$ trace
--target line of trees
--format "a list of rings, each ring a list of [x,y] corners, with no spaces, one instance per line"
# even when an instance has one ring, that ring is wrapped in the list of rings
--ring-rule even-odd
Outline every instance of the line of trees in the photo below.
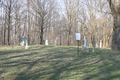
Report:
[[[80,45],[84,44],[83,43],[84,36],[86,36],[88,46],[92,47],[93,36],[95,36],[96,43],[96,47],[100,45],[100,40],[102,40],[103,46],[105,48],[115,44],[114,39],[118,40],[114,36],[112,40],[112,34],[114,30],[113,25],[113,16],[115,20],[115,13],[114,15],[116,9],[111,7],[115,4],[112,4],[111,0],[62,0],[61,2],[56,0],[5,0],[3,1],[1,0],[0,5],[0,44],[3,45],[19,45],[22,39],[22,36],[27,36],[28,42],[30,44],[44,44],[44,40],[48,40],[50,45],[54,45],[55,41],[57,45],[63,45],[74,46],[76,45],[75,34],[76,33],[80,32],[81,34],[81,38]],[[111,16],[111,11],[113,12],[112,14]],[[113,49],[116,48],[115,46]],[[109,7],[110,4],[110,9]]]

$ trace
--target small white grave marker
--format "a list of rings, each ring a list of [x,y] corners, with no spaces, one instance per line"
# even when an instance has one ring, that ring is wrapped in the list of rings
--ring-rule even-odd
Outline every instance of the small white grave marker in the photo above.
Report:
[[[84,48],[87,48],[86,41],[85,35],[84,37]]]
[[[100,40],[100,48],[102,48],[102,40]]]
[[[56,45],[56,40],[55,38],[54,45],[55,47]]]
[[[48,45],[48,40],[46,40],[45,43],[45,45]]]
[[[97,49],[99,47],[97,43],[96,44]]]
[[[89,49],[87,47],[87,41],[84,35],[84,44],[82,48],[82,52],[89,52]]]
[[[22,37],[22,42],[20,44],[21,46],[25,46],[26,45],[26,41],[27,37],[25,36]]]
[[[26,39],[26,44],[25,49],[26,49],[30,48],[28,47],[28,43]]]

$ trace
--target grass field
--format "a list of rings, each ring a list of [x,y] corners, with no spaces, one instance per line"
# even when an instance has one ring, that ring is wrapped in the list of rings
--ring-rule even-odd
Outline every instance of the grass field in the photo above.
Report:
[[[77,54],[77,47],[59,47],[49,46],[31,45],[29,49],[25,50],[24,47],[20,47],[18,46],[11,48],[13,47],[0,46],[0,80],[120,80],[120,52],[110,51],[110,49],[101,49],[97,48],[95,53],[93,53],[91,47],[89,50],[91,51],[87,53],[84,53],[80,52],[80,56],[78,59]]]

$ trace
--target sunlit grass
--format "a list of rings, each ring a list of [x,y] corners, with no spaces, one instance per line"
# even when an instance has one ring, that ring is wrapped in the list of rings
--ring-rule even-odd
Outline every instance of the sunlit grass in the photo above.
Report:
[[[89,52],[84,53],[80,52],[80,57],[77,57],[77,47],[55,46],[47,46],[35,45],[31,45],[28,47],[30,48],[25,50],[24,47],[16,46],[13,47],[9,46],[0,46],[0,80],[119,80],[120,78],[120,52],[110,51],[110,49],[102,49],[96,48],[96,52],[94,53],[92,52],[92,48],[89,48]]]

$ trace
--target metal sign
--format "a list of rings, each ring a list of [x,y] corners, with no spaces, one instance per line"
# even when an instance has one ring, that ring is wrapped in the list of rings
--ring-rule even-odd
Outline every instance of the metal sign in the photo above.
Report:
[[[81,37],[80,33],[76,33],[76,40],[80,40],[81,38]]]

